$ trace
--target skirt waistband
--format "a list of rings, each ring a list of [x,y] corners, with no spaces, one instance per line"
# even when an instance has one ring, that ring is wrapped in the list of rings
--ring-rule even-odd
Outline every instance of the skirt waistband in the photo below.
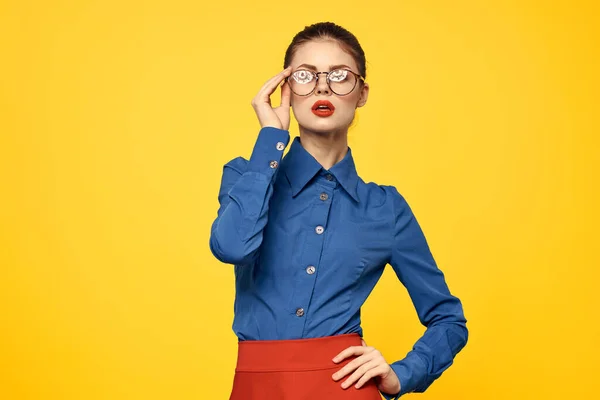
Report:
[[[296,371],[338,368],[345,362],[336,364],[332,360],[338,353],[350,346],[362,346],[361,336],[357,333],[339,335],[315,338],[284,340],[246,340],[238,342],[238,352],[236,372]]]

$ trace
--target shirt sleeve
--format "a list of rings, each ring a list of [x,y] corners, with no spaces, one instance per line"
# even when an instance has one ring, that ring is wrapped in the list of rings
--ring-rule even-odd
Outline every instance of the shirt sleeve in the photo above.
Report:
[[[279,169],[279,165],[283,156],[283,151],[289,142],[290,136],[288,131],[270,127],[265,127],[260,130],[249,161],[240,156],[225,164],[218,196],[220,206],[217,212],[217,216],[211,227],[210,244],[211,251],[216,258],[225,263],[240,265],[250,264],[254,262],[261,244],[263,236],[263,230],[267,222],[269,203],[273,193],[273,185]]]
[[[390,364],[399,379],[402,390],[396,394],[381,393],[387,399],[397,399],[407,392],[424,392],[453,362],[454,357],[467,344],[468,332],[461,302],[457,297],[451,295],[441,270],[437,267],[424,235],[411,209],[404,198],[394,187],[390,187],[394,202],[395,223],[394,228],[394,241],[390,263],[400,281],[406,287],[421,322],[427,329],[404,359]]]

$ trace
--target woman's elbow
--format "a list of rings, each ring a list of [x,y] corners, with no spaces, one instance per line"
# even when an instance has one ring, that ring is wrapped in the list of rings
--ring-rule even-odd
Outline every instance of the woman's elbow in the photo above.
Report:
[[[449,338],[449,342],[451,346],[453,354],[455,355],[463,349],[466,345],[468,341],[469,332],[464,322],[459,323],[452,323],[448,325]]]
[[[224,263],[236,265],[245,265],[254,262],[255,252],[248,251],[248,250],[245,244],[240,241],[221,237],[218,231],[215,230],[211,233],[209,245],[212,254],[220,261]]]

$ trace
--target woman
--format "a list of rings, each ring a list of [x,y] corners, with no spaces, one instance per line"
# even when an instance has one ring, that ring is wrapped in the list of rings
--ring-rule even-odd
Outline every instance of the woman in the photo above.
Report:
[[[366,105],[369,91],[363,50],[354,35],[334,23],[318,23],[307,27],[295,36],[285,55],[284,70],[266,82],[251,103],[262,127],[249,160],[237,157],[224,166],[219,198],[220,206],[211,230],[210,249],[224,263],[234,264],[236,288],[233,329],[239,339],[237,367],[230,399],[271,399],[284,400],[307,399],[380,399],[380,393],[389,400],[410,392],[422,392],[452,364],[454,356],[466,345],[468,335],[461,302],[449,292],[442,272],[438,269],[417,221],[406,201],[393,186],[365,183],[357,174],[346,136],[357,108]],[[380,352],[363,342],[359,310],[389,263],[408,291],[426,331],[404,359],[389,364]],[[283,152],[289,142],[290,106],[298,122],[300,136],[294,139],[285,158]],[[271,107],[270,96],[281,83],[281,106]]]

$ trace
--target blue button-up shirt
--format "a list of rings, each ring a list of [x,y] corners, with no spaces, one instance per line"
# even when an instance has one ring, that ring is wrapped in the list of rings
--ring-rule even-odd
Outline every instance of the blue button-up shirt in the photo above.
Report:
[[[269,127],[261,128],[249,161],[239,156],[224,166],[219,196],[220,208],[211,229],[210,246],[212,252],[220,261],[234,265],[236,288],[233,329],[239,340],[271,340],[321,337],[356,332],[362,336],[360,309],[389,263],[411,297],[421,322],[428,328],[404,359],[390,364],[402,384],[399,394],[383,394],[387,399],[396,398],[407,392],[422,392],[452,364],[454,357],[466,344],[468,335],[461,302],[450,293],[441,270],[437,267],[420,226],[406,201],[395,187],[364,182],[357,174],[350,147],[343,159],[326,171],[301,145],[300,138],[295,138],[288,153],[283,158],[283,151],[291,139],[288,131]]]

